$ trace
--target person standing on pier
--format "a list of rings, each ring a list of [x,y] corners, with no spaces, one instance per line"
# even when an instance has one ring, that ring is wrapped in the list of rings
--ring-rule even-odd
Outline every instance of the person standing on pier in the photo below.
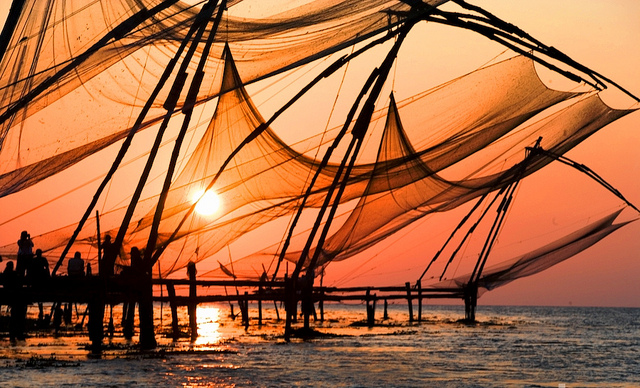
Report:
[[[50,277],[50,273],[49,264],[46,258],[42,254],[42,250],[37,248],[35,256],[32,260],[31,264],[27,271],[27,278],[29,279],[29,283],[37,287],[41,287],[48,281]]]
[[[18,245],[18,250],[16,268],[17,276],[20,278],[24,278],[27,269],[33,256],[33,247],[34,245],[27,231],[22,231],[21,236],[17,243]]]
[[[2,284],[5,289],[12,289],[15,287],[16,277],[16,273],[14,269],[14,262],[10,261],[6,263],[5,268],[2,274]]]
[[[84,268],[84,261],[81,257],[80,252],[75,252],[74,257],[69,259],[68,263],[67,272],[68,276],[73,278],[82,277],[85,275]]]
[[[99,265],[99,275],[104,278],[107,279],[111,277],[115,274],[115,263],[117,254],[111,241],[111,237],[108,233],[104,236],[104,240],[102,244],[102,259]]]
[[[3,273],[3,286],[7,293],[10,297],[9,301],[9,305],[11,309],[11,314],[9,324],[9,336],[12,343],[18,340],[20,341],[25,339],[24,330],[26,322],[26,317],[27,305],[21,292],[17,292],[20,287],[21,289],[21,280],[15,270],[13,262],[8,262]]]

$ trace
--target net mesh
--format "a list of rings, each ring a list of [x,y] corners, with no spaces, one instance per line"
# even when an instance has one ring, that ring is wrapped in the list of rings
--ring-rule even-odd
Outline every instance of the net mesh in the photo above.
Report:
[[[607,124],[632,111],[609,108],[595,92],[583,93],[552,90],[541,81],[531,60],[521,55],[480,69],[400,102],[392,97],[387,110],[379,109],[369,126],[374,129],[378,121],[385,122],[375,162],[355,165],[340,203],[352,207],[321,248],[319,267],[352,257],[429,214],[451,210],[472,199],[502,188],[522,177],[515,170],[524,157],[524,150],[540,138],[543,149],[562,155]],[[186,97],[186,90],[178,96],[177,110],[168,113],[163,107],[176,75],[169,77],[139,128],[132,127],[172,57],[176,54],[200,8],[179,2],[82,0],[72,2],[27,0],[0,66],[0,197],[16,193],[124,139],[132,129],[153,128],[167,116],[179,116]],[[245,89],[246,84],[295,68],[386,31],[409,15],[410,7],[402,1],[378,0],[313,1],[255,19],[239,16],[244,2],[239,0],[228,3],[229,15],[223,18],[205,66],[205,77],[195,103],[200,104],[217,98],[215,109],[207,113],[206,130],[171,184],[160,222],[158,248],[165,250],[159,261],[162,277],[184,268],[188,262],[210,259],[223,248],[260,227],[282,228],[282,220],[296,210],[320,162],[288,145],[269,127],[236,154],[212,187],[222,207],[216,214],[187,213],[237,146],[265,122]],[[138,202],[122,248],[120,264],[125,265],[130,247],[145,247],[158,197],[150,194]],[[279,249],[270,246],[233,263],[224,258],[213,275],[230,276],[256,274],[255,268],[272,268]],[[310,213],[322,204],[339,168],[334,162],[322,169],[306,204]],[[76,225],[69,226],[35,237],[38,247],[53,256],[62,250]],[[73,246],[95,261],[95,220],[89,220]],[[101,215],[101,229],[114,236],[126,210],[120,206]],[[539,156],[527,161],[524,177],[544,167],[552,159]],[[596,237],[578,237],[556,251],[571,252]],[[187,85],[191,80],[203,49],[199,46],[189,64]],[[284,258],[290,262],[308,261],[294,245]],[[313,150],[325,148],[336,132],[331,130]],[[0,247],[2,256],[15,257],[15,246]],[[528,275],[534,266],[528,264],[509,271]],[[604,237],[614,228],[609,221],[598,228],[608,232],[590,234]],[[437,7],[446,0],[430,0],[426,3]],[[304,231],[295,238],[305,240]]]
[[[121,139],[131,126],[156,87],[167,64],[177,51],[200,8],[178,2],[139,20],[132,17],[163,3],[159,0],[131,1],[86,0],[70,2],[59,0],[28,0],[25,5],[0,66],[0,197],[21,190]],[[385,0],[317,1],[258,19],[234,16],[234,9],[243,1],[229,1],[227,15],[222,21],[204,70],[205,76],[196,103],[202,103],[219,95],[224,65],[222,52],[227,42],[239,60],[238,66],[246,83],[279,73],[322,57],[388,29],[399,18],[382,11],[406,11],[410,8],[400,1]],[[167,113],[162,107],[175,78],[172,74],[147,114],[142,129],[158,122]],[[190,61],[187,82],[191,80],[200,59],[200,47]],[[104,39],[121,25],[131,26],[127,33]],[[182,108],[187,94],[185,90],[179,97],[176,113]],[[428,3],[436,6],[446,1],[433,0]],[[55,124],[43,118],[56,116]],[[64,114],[70,110],[78,113],[72,115]]]
[[[622,210],[618,210],[584,227],[546,245],[528,253],[486,268],[478,280],[479,292],[491,290],[523,277],[530,276],[545,270],[583,251],[601,240],[619,228],[627,224],[629,222],[613,223]],[[449,288],[463,287],[469,283],[470,273],[437,283],[434,287]]]

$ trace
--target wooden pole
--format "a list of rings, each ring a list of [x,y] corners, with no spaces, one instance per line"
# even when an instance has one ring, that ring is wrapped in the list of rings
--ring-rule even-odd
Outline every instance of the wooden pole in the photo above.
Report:
[[[284,280],[284,294],[285,316],[285,325],[284,338],[286,342],[289,342],[292,331],[292,314],[295,314],[295,305],[291,305],[297,303],[295,300],[294,290],[292,286],[292,282],[287,273],[285,273]]]
[[[276,320],[279,321],[280,321],[280,316],[279,311],[276,300],[272,301],[274,302],[274,306],[276,315]]]
[[[104,337],[104,326],[103,328],[104,312],[105,308],[103,294],[100,289],[94,294],[89,302],[88,308],[89,314],[89,322],[88,326],[89,332],[89,337],[91,341],[91,352],[95,354],[101,353],[102,347],[102,341]]]
[[[244,300],[239,301],[241,306],[242,306],[241,310],[242,316],[242,322],[244,323],[245,329],[247,329],[249,325],[248,303],[248,293],[246,290],[244,293]]]
[[[418,299],[418,318],[417,316],[418,322],[420,322],[422,321],[422,292],[421,281],[418,281],[417,283]]]
[[[110,304],[110,313],[108,325],[108,329],[107,330],[110,338],[113,338],[115,332],[115,328],[113,318],[113,304]]]
[[[197,307],[196,274],[196,266],[194,262],[189,262],[187,266],[187,271],[190,283],[189,288],[189,297],[188,310],[189,320],[191,335],[191,341],[195,341],[198,337],[197,328],[197,320],[196,311]]]
[[[477,286],[473,285],[467,285],[464,291],[465,313],[465,321],[471,323],[476,322],[476,318],[475,313],[477,305]]]
[[[411,291],[410,283],[406,282],[405,286],[406,290],[408,307],[409,315],[409,322],[413,322],[413,309]]]
[[[127,301],[123,305],[123,317],[124,321],[123,334],[125,339],[130,340],[133,338],[134,330],[134,321],[135,313],[136,301],[134,297],[129,297]]]
[[[366,297],[367,319],[367,323],[368,327],[373,327],[375,323],[375,312],[376,296],[371,297],[370,289],[369,288],[366,292]]]
[[[318,303],[319,308],[320,312],[320,322],[324,322],[324,291],[323,289],[320,293],[320,299]]]
[[[172,321],[172,337],[175,342],[180,338],[180,332],[178,320],[178,312],[176,300],[175,286],[172,282],[168,282],[166,285],[170,301],[169,300],[170,305]]]
[[[101,262],[102,264],[102,244],[101,240],[100,223],[99,212],[97,209],[95,213],[96,215],[96,223],[97,235],[98,257],[98,270],[100,275],[102,276],[102,273],[100,273],[100,269],[102,268]]]
[[[153,349],[157,347],[157,342],[155,338],[153,306],[153,288],[151,270],[149,267],[149,270],[141,274],[139,294],[139,314],[140,336],[140,345],[142,349]]]
[[[388,302],[386,298],[384,300],[384,309],[383,320],[387,320],[389,319],[388,314]]]
[[[262,326],[262,317],[263,319],[262,312],[262,302],[263,290],[262,285],[259,285],[258,290],[258,325],[261,326]]]
[[[320,321],[324,323],[324,294],[325,292],[323,287],[324,269],[323,269],[321,274],[320,281],[320,298],[318,304],[320,311]]]

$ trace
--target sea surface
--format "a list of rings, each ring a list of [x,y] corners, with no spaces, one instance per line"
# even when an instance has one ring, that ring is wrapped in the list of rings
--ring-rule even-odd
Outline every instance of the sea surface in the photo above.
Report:
[[[283,340],[283,322],[277,320],[275,308],[263,309],[263,324],[259,326],[256,306],[250,306],[251,324],[245,329],[239,318],[231,319],[229,305],[209,304],[198,307],[199,339],[192,344],[187,337],[174,343],[169,337],[170,313],[168,306],[156,305],[158,351],[142,352],[136,349],[137,337],[131,343],[122,338],[118,322],[121,312],[118,306],[114,307],[115,337],[105,339],[105,351],[98,358],[85,349],[89,342],[85,331],[76,328],[81,321],[84,305],[73,312],[75,321],[65,327],[56,335],[50,331],[32,332],[25,341],[11,343],[5,336],[0,339],[0,387],[64,387],[87,386],[110,387],[132,386],[141,387],[513,387],[640,387],[640,308],[512,307],[478,306],[478,324],[469,325],[458,322],[464,312],[464,306],[423,306],[422,321],[409,323],[407,305],[389,305],[389,319],[383,321],[381,305],[376,310],[376,327],[365,327],[366,310],[364,305],[329,304],[325,306],[324,322],[311,322],[318,331],[327,335],[308,340],[294,339],[288,343]],[[180,309],[181,329],[188,332],[186,310]],[[29,317],[37,316],[37,307],[31,306]]]

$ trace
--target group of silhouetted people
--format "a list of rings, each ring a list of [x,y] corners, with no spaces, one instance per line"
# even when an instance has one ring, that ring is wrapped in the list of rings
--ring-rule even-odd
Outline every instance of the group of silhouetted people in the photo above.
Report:
[[[68,284],[72,287],[79,287],[85,282],[92,278],[110,287],[120,287],[124,293],[133,292],[137,293],[142,285],[151,284],[151,258],[144,259],[144,254],[136,247],[132,248],[130,254],[130,265],[117,266],[121,269],[117,271],[116,261],[120,250],[113,244],[109,235],[105,235],[103,243],[99,244],[98,277],[93,277],[91,264],[83,259],[80,252],[76,252],[67,262],[67,276],[57,277],[53,281],[48,262],[41,249],[34,250],[34,244],[28,232],[23,230],[17,243],[18,250],[15,262],[8,260],[0,277],[0,283],[8,291],[6,295],[10,295],[11,316],[10,339],[24,339],[24,329],[26,322],[26,309],[28,297],[25,287],[37,292],[48,287],[61,286]],[[123,318],[132,323],[126,327],[132,326],[135,303],[126,303]],[[54,326],[59,326],[62,306],[60,302],[55,302]],[[42,304],[38,303],[43,321],[43,327],[48,326],[50,317],[44,318]],[[70,313],[70,307],[66,306]],[[67,284],[65,278],[69,279]]]
[[[48,261],[42,254],[42,250],[38,249],[33,253],[34,245],[27,231],[23,231],[17,243],[18,247],[17,259],[14,265],[14,261],[8,261],[2,273],[2,283],[5,288],[13,288],[24,285],[31,285],[40,286],[46,283],[50,276],[49,265]]]
[[[51,276],[48,262],[41,249],[34,250],[34,244],[27,231],[23,231],[17,243],[18,249],[16,262],[8,261],[2,274],[0,281],[5,287],[17,285],[29,285],[40,284]],[[98,276],[107,279],[116,276],[116,262],[118,255],[118,249],[112,244],[110,235],[106,234],[100,248],[100,258],[98,262]],[[67,277],[75,279],[94,275],[91,264],[83,259],[80,252],[76,252],[67,262]],[[122,266],[121,276],[128,277],[142,273],[150,273],[150,267],[145,266],[142,258],[142,254],[137,247],[133,247],[131,251],[130,266]]]

